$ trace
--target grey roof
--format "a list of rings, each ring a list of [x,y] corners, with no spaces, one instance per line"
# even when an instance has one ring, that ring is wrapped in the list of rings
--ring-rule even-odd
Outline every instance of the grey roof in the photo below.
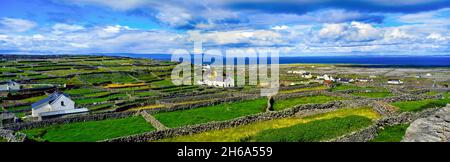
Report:
[[[82,113],[90,111],[86,108],[77,108],[79,109],[65,110],[57,111],[43,112],[39,113],[39,116],[48,116],[63,115],[79,113]]]
[[[348,82],[352,79],[344,78],[340,78],[339,81]]]
[[[39,101],[35,103],[34,103],[31,105],[32,109],[35,109],[44,104],[51,104],[57,99],[61,96],[64,95],[62,96],[70,97],[66,94],[58,92],[55,92],[53,93],[46,98]]]

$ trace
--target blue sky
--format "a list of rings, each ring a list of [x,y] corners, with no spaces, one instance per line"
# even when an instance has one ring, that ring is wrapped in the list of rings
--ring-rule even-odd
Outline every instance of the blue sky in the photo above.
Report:
[[[229,48],[278,47],[284,55],[323,55],[332,54],[347,55],[351,54],[374,55],[450,55],[450,1],[446,0],[291,0],[258,0],[167,0],[163,1],[155,0],[0,0],[0,53],[61,54],[94,53],[169,53],[176,49],[193,49],[192,34],[200,31],[206,49],[218,48],[225,49]]]

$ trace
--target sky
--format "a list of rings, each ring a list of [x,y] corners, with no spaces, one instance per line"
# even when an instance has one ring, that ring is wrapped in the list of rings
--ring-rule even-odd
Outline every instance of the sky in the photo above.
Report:
[[[177,49],[192,50],[194,37],[198,32],[202,37],[204,49],[265,48],[270,47],[279,49],[282,55],[298,56],[305,55],[450,55],[450,0],[276,0],[132,0],[0,0],[0,53],[43,54],[75,54],[108,53],[163,54],[171,53]]]

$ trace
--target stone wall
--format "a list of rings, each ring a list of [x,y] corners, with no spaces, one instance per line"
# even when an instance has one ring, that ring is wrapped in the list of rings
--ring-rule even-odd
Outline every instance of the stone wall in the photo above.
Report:
[[[187,135],[199,133],[207,131],[216,130],[239,126],[249,124],[255,122],[276,119],[284,118],[293,116],[297,113],[304,110],[310,110],[329,109],[338,108],[342,107],[341,102],[332,102],[324,104],[314,104],[300,105],[295,107],[291,109],[287,109],[282,111],[277,111],[261,113],[242,117],[225,121],[218,121],[201,124],[194,125],[175,128],[156,131],[135,135],[123,137],[107,140],[104,142],[143,142],[156,140],[171,137]]]
[[[62,124],[67,124],[77,122],[95,121],[108,119],[123,118],[132,116],[136,114],[136,112],[122,112],[120,113],[107,113],[95,114],[81,115],[63,118],[59,118],[40,121],[34,121],[19,123],[8,124],[4,126],[4,130],[5,129],[16,131],[27,129],[29,129],[45,127],[53,125]]]
[[[13,133],[15,132],[11,130],[1,129],[0,130],[0,137],[5,139],[9,142],[24,142],[26,138],[26,135],[22,133],[16,132],[18,133]]]
[[[375,138],[382,129],[387,126],[391,126],[401,124],[410,123],[415,120],[419,118],[421,118],[432,115],[435,112],[441,108],[435,108],[433,109],[429,109],[419,112],[415,113],[411,112],[406,112],[402,113],[397,116],[391,116],[383,118],[377,121],[373,125],[369,127],[337,138],[329,141],[333,142],[366,142],[371,140]]]

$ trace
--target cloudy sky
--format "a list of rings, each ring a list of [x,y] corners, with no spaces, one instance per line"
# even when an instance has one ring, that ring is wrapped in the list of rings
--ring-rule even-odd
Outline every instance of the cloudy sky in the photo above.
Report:
[[[65,54],[90,53],[133,53],[158,54],[169,53],[176,49],[193,49],[193,33],[199,31],[203,37],[205,49],[220,48],[277,47],[286,55],[325,55],[332,54],[347,55],[351,54],[366,55],[450,55],[450,0],[282,0],[268,0],[262,1],[250,0],[105,0],[0,0],[0,53]]]

